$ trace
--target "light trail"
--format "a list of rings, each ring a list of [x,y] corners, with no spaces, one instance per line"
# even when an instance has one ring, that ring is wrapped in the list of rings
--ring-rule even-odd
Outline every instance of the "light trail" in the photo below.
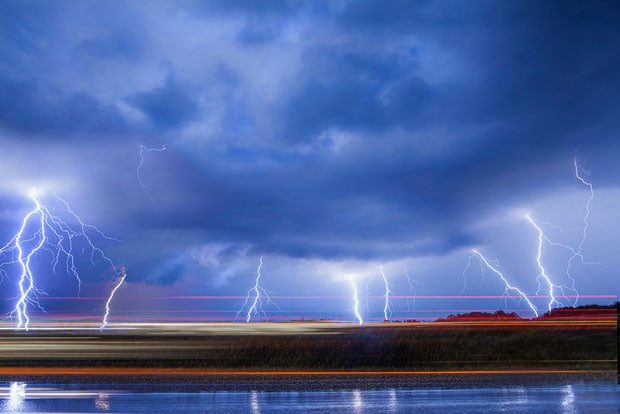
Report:
[[[481,261],[492,271],[497,274],[500,278],[505,284],[506,288],[505,293],[507,298],[508,291],[511,290],[518,293],[520,298],[524,299],[534,314],[538,317],[538,310],[530,300],[526,294],[518,288],[510,284],[504,274],[495,267],[477,250],[473,249],[472,251],[474,255],[478,256]]]
[[[361,325],[363,324],[363,320],[359,312],[359,307],[358,290],[354,279],[353,276],[350,276],[350,282],[352,286],[353,292],[353,300],[354,304],[353,311],[358,324]]]
[[[389,321],[391,312],[390,299],[390,294],[392,293],[390,289],[388,280],[384,272],[383,267],[384,266],[380,266],[380,272],[384,282],[385,287],[384,300],[384,321]]]
[[[114,268],[114,264],[94,242],[93,237],[101,238],[107,241],[119,241],[107,236],[96,227],[85,223],[78,214],[73,211],[67,201],[55,194],[56,201],[73,222],[66,221],[57,216],[60,209],[57,205],[44,203],[35,188],[28,195],[34,206],[24,217],[18,230],[11,240],[0,249],[0,266],[3,270],[3,275],[9,275],[9,271],[13,265],[19,267],[18,278],[19,297],[12,312],[8,316],[17,315],[17,329],[29,330],[30,318],[28,312],[29,306],[34,306],[44,311],[39,302],[41,296],[46,294],[37,287],[32,267],[33,260],[43,250],[52,254],[51,271],[56,273],[61,256],[64,260],[66,273],[76,279],[79,293],[82,282],[77,269],[75,252],[78,248],[82,254],[88,250],[90,254],[90,263],[95,266],[95,254]],[[87,245],[80,248],[79,242]]]
[[[154,206],[156,205],[154,200],[150,193],[146,189],[141,176],[141,172],[144,162],[144,152],[162,152],[167,151],[167,147],[164,145],[162,145],[158,148],[147,147],[141,144],[138,145],[139,151],[139,162],[136,171],[137,179],[140,186],[145,195],[146,195]]]
[[[125,267],[121,267],[121,276],[115,286],[110,293],[105,305],[105,312],[103,317],[101,326],[98,328],[102,331],[106,327],[108,323],[108,319],[110,312],[110,305],[113,298],[116,292],[121,286],[124,282],[127,276]]]
[[[285,371],[251,370],[232,370],[189,368],[165,368],[97,367],[77,367],[73,368],[57,367],[0,367],[0,375],[124,375],[183,376],[188,375],[211,376],[280,376],[284,377],[295,376],[380,376],[403,375],[409,376],[430,375],[502,375],[511,374],[515,375],[532,374],[608,374],[610,370],[544,369],[487,370],[458,370],[430,371],[419,370],[413,371],[401,370],[366,371],[360,370],[353,371],[323,370]]]
[[[394,295],[390,298],[397,299],[488,299],[507,298],[509,299],[520,298],[520,296],[493,295],[470,295],[466,296],[454,295]],[[213,300],[235,300],[248,298],[246,296],[132,296],[123,298],[130,300],[204,300],[208,299]],[[337,300],[348,299],[344,296],[271,296],[272,299],[289,300],[321,300],[326,299]],[[80,297],[50,296],[46,296],[40,299],[42,300],[100,300],[108,298],[103,296]],[[616,299],[619,295],[604,295],[579,295],[580,298]],[[549,298],[549,295],[527,295],[531,298]],[[371,296],[368,298],[375,299],[380,299],[384,296]],[[565,298],[574,298],[578,295],[566,295]]]

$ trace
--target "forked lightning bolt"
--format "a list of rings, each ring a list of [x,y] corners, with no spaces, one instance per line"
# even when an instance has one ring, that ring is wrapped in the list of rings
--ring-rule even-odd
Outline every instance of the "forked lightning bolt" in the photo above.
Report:
[[[361,325],[363,324],[363,320],[359,312],[359,307],[358,290],[354,279],[352,275],[350,278],[350,282],[353,290],[353,312],[357,321],[358,324]]]
[[[499,276],[506,286],[505,293],[506,295],[510,291],[516,292],[520,296],[524,299],[534,314],[538,317],[538,311],[537,309],[524,292],[510,283],[502,272],[495,267],[477,250],[473,249],[472,251],[474,255],[478,257],[484,265]],[[471,256],[470,261],[471,263]]]
[[[583,265],[601,265],[605,263],[586,261],[583,255],[583,247],[588,237],[588,230],[590,226],[591,204],[594,198],[594,189],[592,184],[583,177],[582,170],[575,156],[573,163],[575,176],[580,183],[588,187],[589,195],[585,207],[585,213],[583,219],[583,226],[576,229],[565,229],[559,226],[549,223],[537,221],[538,230],[542,235],[543,239],[550,245],[568,250],[571,254],[568,260],[565,273],[567,278],[570,282],[570,286],[557,286],[563,293],[567,290],[575,293],[574,297],[573,306],[577,305],[579,298],[579,293],[575,286],[576,282],[572,272],[572,270],[575,260],[579,260]],[[581,237],[576,247],[571,246],[550,239],[547,235],[543,233],[541,225],[549,226],[562,232],[572,231],[577,230],[581,232]],[[530,222],[534,221],[530,219]]]
[[[107,236],[96,227],[85,223],[69,206],[67,202],[56,194],[56,204],[45,204],[35,189],[28,194],[34,206],[24,217],[18,230],[11,240],[0,249],[0,266],[3,275],[7,277],[13,267],[17,267],[19,296],[13,310],[10,315],[17,315],[17,328],[28,330],[30,322],[28,307],[33,306],[43,310],[39,303],[39,296],[44,293],[37,288],[32,265],[33,260],[44,250],[52,255],[51,270],[55,273],[62,258],[64,262],[66,273],[74,277],[78,284],[78,293],[82,282],[77,269],[75,250],[79,248],[82,252],[89,251],[91,264],[95,265],[95,256],[108,263],[114,268],[114,264],[94,242],[94,237],[102,238],[107,241],[116,240]],[[66,221],[58,217],[61,210],[71,218],[72,222]],[[86,244],[81,249],[77,243]]]
[[[249,290],[244,303],[241,308],[237,313],[237,318],[241,314],[246,307],[251,302],[246,314],[246,323],[249,323],[253,317],[257,316],[262,313],[262,302],[265,301],[277,307],[278,307],[270,298],[268,291],[260,286],[260,282],[262,274],[263,260],[263,256],[260,256],[259,263],[256,273],[255,283],[253,287]]]
[[[548,287],[549,300],[548,305],[548,309],[550,312],[555,304],[562,305],[562,303],[557,300],[555,293],[556,289],[562,292],[567,288],[554,284],[548,274],[547,274],[542,262],[542,250],[543,242],[546,238],[541,227],[528,215],[524,216],[536,230],[538,234],[538,240],[536,261],[539,271],[537,279],[540,283],[540,278],[544,279]]]
[[[574,160],[575,176],[581,183],[588,187],[590,193],[585,208],[585,214],[583,220],[582,237],[576,250],[569,259],[567,266],[566,273],[572,284],[572,290],[574,290],[576,294],[573,306],[576,306],[579,298],[579,294],[575,287],[575,280],[572,276],[571,272],[573,261],[578,258],[579,258],[582,263],[586,263],[582,254],[583,246],[586,241],[590,224],[591,204],[594,197],[594,192],[593,185],[588,181],[584,179],[581,173],[577,158],[575,156]]]
[[[127,276],[125,267],[121,267],[121,276],[110,293],[105,305],[105,312],[103,317],[101,326],[99,327],[100,331],[107,327],[109,314],[110,314],[110,305],[113,299],[116,292],[121,286],[124,282]]]
[[[144,152],[162,152],[167,151],[167,147],[164,145],[158,148],[147,147],[141,144],[138,145],[139,151],[139,162],[136,171],[137,179],[140,186],[145,195],[147,196],[153,205],[155,205],[155,201],[151,195],[146,189],[141,176],[141,171],[144,164]]]
[[[385,287],[384,298],[384,321],[389,321],[391,315],[390,296],[392,292],[391,292],[388,279],[384,272],[383,267],[384,266],[380,266],[380,272],[384,282]]]

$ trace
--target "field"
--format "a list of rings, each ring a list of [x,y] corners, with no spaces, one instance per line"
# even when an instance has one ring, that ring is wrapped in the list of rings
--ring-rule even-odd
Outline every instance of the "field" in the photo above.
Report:
[[[592,317],[588,319],[508,320],[460,320],[430,323],[387,323],[362,326],[327,322],[274,323],[150,324],[112,326],[109,332],[101,333],[94,328],[65,326],[64,330],[46,330],[44,325],[31,332],[0,331],[0,375],[73,372],[93,373],[109,371],[144,373],[203,372],[252,372],[256,371],[299,372],[377,372],[520,371],[612,371],[616,369],[617,355],[616,319]]]

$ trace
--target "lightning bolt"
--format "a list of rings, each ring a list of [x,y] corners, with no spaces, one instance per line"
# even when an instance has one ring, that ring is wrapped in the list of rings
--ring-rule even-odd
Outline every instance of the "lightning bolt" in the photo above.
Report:
[[[409,274],[408,271],[407,267],[405,265],[405,274],[409,288],[409,296],[414,296],[416,295],[415,290],[413,286],[413,282],[412,279]],[[411,300],[407,299],[407,303],[408,313],[411,313],[413,308],[415,308],[415,299],[413,299],[413,307],[410,305],[410,301]]]
[[[463,286],[458,296],[462,296],[466,290],[468,285],[468,280],[467,273],[471,265],[472,258],[476,257],[474,255],[470,255],[468,259],[468,262],[462,273],[463,277]]]
[[[380,272],[384,282],[385,287],[384,300],[384,321],[389,321],[390,315],[391,317],[390,295],[392,293],[389,286],[389,282],[387,277],[384,272],[383,267],[384,266],[380,266]]]
[[[158,148],[147,147],[141,144],[138,145],[139,153],[139,162],[136,171],[137,180],[141,188],[144,193],[149,199],[154,206],[156,205],[154,200],[150,193],[146,189],[141,176],[141,171],[144,164],[144,152],[162,152],[167,151],[167,147],[164,145]]]
[[[353,301],[354,305],[353,310],[355,317],[357,320],[359,325],[363,325],[363,320],[359,312],[359,307],[358,290],[354,280],[353,276],[350,276],[350,281],[353,291]]]
[[[260,286],[260,281],[262,274],[263,260],[263,256],[260,256],[256,274],[255,283],[253,287],[249,290],[244,303],[241,308],[237,313],[237,318],[241,314],[248,304],[251,302],[246,314],[246,323],[249,323],[253,317],[257,316],[262,313],[262,304],[263,300],[273,305],[279,309],[278,305],[273,302],[270,297],[268,291]]]
[[[570,283],[570,287],[564,286],[557,286],[563,293],[566,289],[574,293],[574,299],[573,306],[576,306],[579,299],[579,293],[575,287],[576,282],[572,272],[574,262],[578,259],[582,264],[589,265],[602,265],[605,263],[597,262],[592,262],[586,261],[583,255],[583,247],[588,237],[588,230],[590,225],[591,205],[594,198],[594,191],[593,186],[590,182],[586,180],[582,174],[583,169],[579,165],[577,158],[575,156],[573,163],[575,176],[579,182],[588,187],[589,195],[585,207],[585,213],[583,219],[583,226],[575,229],[565,229],[559,226],[549,223],[538,221],[534,224],[538,225],[537,229],[544,239],[549,245],[559,247],[568,250],[571,254],[568,260],[565,273]],[[550,239],[546,234],[542,233],[541,225],[549,226],[561,232],[578,231],[582,233],[581,238],[578,243],[576,248]],[[534,221],[530,219],[530,222]]]
[[[113,299],[116,292],[121,286],[124,282],[127,276],[125,267],[121,267],[121,276],[116,284],[110,293],[105,305],[105,312],[103,317],[101,326],[99,327],[100,331],[107,327],[109,314],[110,314],[110,305]]]
[[[405,271],[404,273],[406,277],[409,288],[409,296],[417,296],[417,289],[413,286],[417,284],[424,294],[427,294],[426,290],[423,284],[410,276],[407,266],[405,266]],[[412,305],[410,305],[410,301],[411,300],[407,299],[407,304],[408,312],[411,313],[415,310],[415,302],[416,304],[415,297],[412,301]]]
[[[505,294],[508,294],[508,291],[512,291],[515,292],[524,299],[534,314],[538,317],[538,310],[523,291],[516,287],[511,284],[507,279],[505,275],[488,261],[486,257],[481,254],[477,249],[472,249],[473,255],[477,256],[485,266],[500,277],[500,279],[506,284]],[[471,258],[474,256],[470,256],[470,260],[468,264],[471,263]]]
[[[525,217],[536,230],[538,234],[538,241],[536,261],[539,270],[539,274],[537,277],[537,281],[539,281],[539,290],[540,288],[540,278],[544,279],[548,286],[549,301],[548,306],[548,310],[551,311],[554,304],[561,305],[563,304],[558,301],[555,295],[555,290],[563,291],[565,287],[554,284],[551,279],[547,274],[542,262],[542,251],[543,241],[547,239],[542,229],[529,215],[525,215]]]
[[[19,297],[10,316],[17,315],[17,329],[29,330],[30,318],[27,307],[34,306],[44,311],[38,300],[44,292],[37,288],[32,266],[33,259],[43,250],[48,251],[52,257],[52,270],[55,274],[60,260],[64,259],[66,273],[73,276],[76,280],[78,285],[78,294],[82,283],[77,268],[75,251],[76,247],[75,242],[79,239],[88,246],[79,250],[83,252],[90,249],[90,262],[95,265],[95,254],[110,264],[114,270],[114,264],[93,241],[94,236],[110,241],[119,241],[107,236],[96,227],[86,223],[72,210],[67,202],[59,196],[55,194],[56,205],[44,203],[39,196],[38,190],[34,189],[30,192],[29,197],[34,205],[32,209],[26,213],[18,230],[11,240],[0,249],[0,267],[3,275],[8,275],[8,271],[3,268],[16,265],[18,269],[18,279]],[[72,219],[73,223],[65,221],[58,216],[59,211],[58,204],[63,208],[64,213]]]
[[[579,298],[579,294],[575,287],[575,280],[572,276],[571,271],[574,260],[579,258],[582,263],[587,264],[582,254],[583,246],[586,241],[590,224],[591,204],[594,197],[594,191],[593,186],[590,182],[585,180],[581,174],[581,169],[578,163],[577,157],[575,157],[573,162],[575,171],[576,178],[584,185],[588,187],[590,193],[585,208],[585,214],[583,220],[582,237],[578,245],[577,249],[572,251],[572,254],[568,261],[566,272],[567,276],[571,282],[571,288],[575,293],[575,297],[573,306],[576,306]]]

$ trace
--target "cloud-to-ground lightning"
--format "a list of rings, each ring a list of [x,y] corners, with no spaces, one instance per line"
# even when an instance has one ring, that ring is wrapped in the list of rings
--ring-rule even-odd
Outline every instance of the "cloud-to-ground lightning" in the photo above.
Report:
[[[237,318],[248,305],[251,301],[251,303],[247,310],[245,319],[247,324],[251,321],[253,317],[257,316],[262,313],[262,302],[264,301],[278,307],[271,299],[268,291],[260,286],[260,282],[262,274],[263,260],[263,256],[260,256],[259,260],[259,264],[257,268],[255,282],[254,286],[249,290],[244,303],[241,308],[237,313]]]
[[[579,298],[579,293],[576,287],[576,281],[573,275],[572,271],[575,260],[579,260],[582,264],[589,265],[597,264],[601,265],[604,263],[586,261],[583,255],[583,247],[588,237],[588,232],[590,225],[591,205],[594,198],[594,189],[592,184],[585,179],[583,170],[579,164],[576,156],[573,161],[574,173],[577,180],[588,188],[589,195],[585,205],[585,211],[583,219],[583,226],[575,229],[565,229],[559,226],[553,224],[540,221],[535,221],[528,217],[529,222],[536,226],[539,233],[546,242],[552,246],[559,247],[569,251],[571,254],[567,262],[565,273],[567,278],[570,282],[570,286],[557,286],[558,290],[561,290],[563,294],[567,289],[574,294],[573,306],[577,305]],[[542,225],[551,227],[562,232],[577,231],[581,231],[581,238],[575,247],[553,240],[546,234],[542,231]]]
[[[405,274],[409,288],[409,296],[415,296],[416,294],[415,290],[413,286],[413,282],[411,277],[406,266],[405,267]],[[407,301],[407,305],[408,311],[410,314],[412,310],[412,306],[410,306],[410,302],[408,298]],[[415,299],[413,299],[413,308],[415,308]]]
[[[9,316],[17,315],[17,328],[28,330],[30,322],[28,307],[33,306],[43,310],[39,303],[39,296],[44,293],[38,288],[32,265],[33,259],[44,251],[48,252],[52,255],[51,270],[56,273],[59,262],[63,259],[66,273],[76,279],[79,293],[82,282],[79,275],[76,260],[76,249],[80,250],[82,254],[88,250],[90,254],[90,261],[94,266],[96,254],[102,260],[108,263],[114,269],[114,264],[101,248],[97,247],[94,241],[95,237],[102,238],[107,241],[116,240],[107,236],[96,227],[86,223],[72,210],[67,201],[55,194],[56,203],[45,203],[39,193],[34,189],[30,192],[29,197],[34,205],[32,209],[26,213],[16,233],[7,244],[0,248],[0,266],[7,278],[13,265],[18,268],[18,284],[19,295],[14,308]],[[73,221],[63,220],[59,215],[61,209]]]
[[[576,306],[579,298],[579,294],[575,287],[575,280],[571,273],[574,260],[578,258],[580,259],[582,263],[586,263],[582,254],[583,246],[586,241],[590,224],[591,204],[594,197],[594,192],[593,185],[582,176],[581,172],[581,168],[578,163],[577,157],[575,157],[573,161],[576,178],[584,185],[588,187],[590,193],[585,206],[585,214],[583,220],[582,236],[579,242],[577,249],[573,251],[568,261],[566,272],[567,276],[572,283],[571,289],[576,293],[573,306]]]
[[[387,276],[386,276],[382,266],[380,266],[380,273],[384,282],[385,289],[384,296],[384,311],[383,309],[384,317],[384,321],[389,321],[391,314],[390,296],[392,292],[391,293],[389,282]]]
[[[358,324],[361,325],[363,324],[363,320],[359,311],[359,306],[358,291],[357,286],[353,277],[353,276],[350,277],[350,281],[353,291],[353,312],[357,321]]]
[[[121,286],[124,282],[127,276],[125,267],[121,267],[121,275],[114,287],[111,291],[107,300],[105,304],[105,312],[102,321],[102,323],[98,329],[102,330],[106,327],[108,323],[108,319],[110,312],[110,305],[113,299],[116,292]]]
[[[562,303],[557,300],[555,293],[556,289],[562,292],[565,288],[565,287],[554,284],[546,271],[542,262],[542,252],[543,242],[546,238],[542,229],[529,215],[525,215],[525,217],[536,230],[538,234],[537,255],[536,260],[539,271],[539,273],[536,280],[540,282],[541,278],[544,279],[548,287],[549,300],[548,305],[548,309],[550,312],[555,304],[562,305]],[[539,282],[539,288],[540,290],[540,284]]]
[[[484,265],[492,271],[497,274],[504,283],[506,287],[505,292],[507,295],[509,290],[515,292],[524,299],[534,314],[538,317],[538,311],[536,307],[530,300],[526,294],[521,290],[511,284],[503,273],[489,262],[489,260],[477,250],[473,249],[472,251],[474,255],[478,257]],[[471,262],[471,255],[470,260]]]
[[[147,147],[141,144],[138,145],[139,153],[139,162],[136,171],[137,179],[140,186],[145,195],[147,196],[153,205],[155,205],[155,201],[149,192],[147,191],[141,176],[141,171],[144,164],[144,152],[162,152],[167,151],[167,146],[163,145],[159,147]]]

